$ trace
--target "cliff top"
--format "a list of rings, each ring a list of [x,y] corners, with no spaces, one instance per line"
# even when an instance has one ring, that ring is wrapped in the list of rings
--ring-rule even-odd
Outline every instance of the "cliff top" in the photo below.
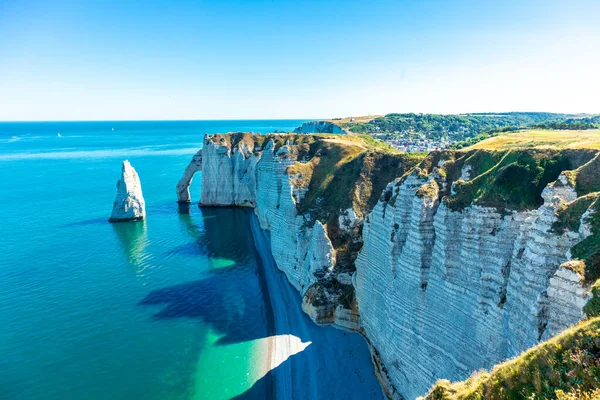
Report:
[[[372,116],[370,115],[368,116],[347,117],[341,118],[337,118],[327,119],[326,121],[334,124],[338,126],[348,133],[352,133],[351,130],[353,126],[365,124],[369,123],[375,119],[384,117],[381,115],[376,115]]]
[[[495,136],[477,143],[464,150],[483,149],[500,150],[533,148],[572,149],[593,149],[600,150],[600,130],[596,129],[590,130],[551,130],[533,129],[511,133],[506,133]]]
[[[535,147],[497,150],[479,149],[432,152],[413,169],[406,174],[398,181],[387,195],[389,205],[394,206],[400,185],[411,175],[416,175],[423,183],[416,195],[436,198],[453,211],[461,211],[474,205],[496,208],[500,214],[537,209],[544,204],[544,189],[571,192],[574,197],[568,200],[562,199],[556,206],[556,220],[551,228],[557,234],[580,231],[580,225],[584,222],[591,235],[570,249],[574,259],[578,261],[565,266],[578,274],[585,285],[595,285],[594,290],[600,294],[600,249],[600,196],[600,152],[594,149],[576,148]],[[600,301],[589,303],[588,315],[600,315]],[[546,193],[546,200],[550,200],[551,193]]]
[[[401,153],[383,141],[376,140],[367,135],[352,135],[352,136],[333,134],[313,134],[291,133],[257,134],[247,132],[231,132],[224,134],[207,135],[205,140],[210,140],[216,144],[227,146],[233,149],[241,142],[250,148],[261,152],[269,141],[273,141],[275,151],[287,144],[292,146],[298,150],[299,154],[298,158],[312,157],[321,144],[326,143],[334,143],[342,147],[356,147],[362,150],[383,152],[388,153]]]
[[[410,170],[423,159],[426,155],[413,153],[403,153],[383,142],[366,135],[306,134],[279,134],[257,135],[246,133],[229,133],[207,136],[206,140],[235,149],[241,142],[255,153],[263,152],[269,141],[273,141],[275,154],[282,147],[287,145],[290,151],[284,156],[291,158],[293,162],[288,168],[291,184],[303,195],[296,199],[297,212],[306,216],[308,221],[322,221],[336,250],[337,265],[341,269],[351,268],[360,244],[348,238],[358,233],[359,227],[340,227],[340,216],[351,210],[359,219],[372,210],[387,184]]]
[[[438,381],[425,398],[431,400],[507,398],[505,399],[530,398],[555,398],[563,400],[588,399],[596,399],[600,397],[600,322],[600,318],[592,318],[564,331],[560,335],[529,350],[517,357],[494,367],[490,372],[476,372],[466,381],[451,383],[446,380]]]

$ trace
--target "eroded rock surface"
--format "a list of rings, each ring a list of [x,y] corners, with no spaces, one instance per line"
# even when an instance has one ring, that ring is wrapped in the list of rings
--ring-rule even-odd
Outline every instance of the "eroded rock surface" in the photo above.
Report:
[[[109,221],[114,222],[132,221],[144,219],[146,215],[145,206],[145,202],[143,197],[141,183],[138,174],[128,161],[124,160],[122,166],[121,178],[117,181],[117,194],[113,205],[113,209]]]
[[[183,203],[189,203],[191,199],[189,188],[195,173],[202,170],[202,149],[200,149],[194,156],[186,168],[182,177],[178,183],[176,189],[178,202]]]
[[[262,228],[269,230],[273,257],[290,282],[303,296],[303,308],[317,323],[329,323],[363,332],[370,342],[374,363],[387,395],[393,398],[414,398],[425,393],[437,379],[464,380],[475,370],[487,368],[552,336],[584,317],[583,309],[591,295],[570,263],[570,248],[592,232],[583,218],[579,231],[556,231],[557,209],[578,197],[573,184],[564,173],[547,185],[541,194],[544,203],[521,211],[481,205],[471,200],[463,201],[466,182],[478,180],[482,166],[458,165],[454,172],[439,153],[429,158],[431,173],[418,168],[389,184],[370,214],[365,217],[346,207],[341,207],[335,217],[338,235],[347,235],[363,244],[355,262],[356,270],[337,270],[339,251],[334,247],[335,239],[322,222],[298,210],[298,204],[307,196],[308,186],[303,184],[302,167],[289,174],[290,167],[299,160],[298,147],[289,142],[267,140],[255,145],[242,141],[232,144],[229,137],[207,138],[204,143],[202,204],[253,206]],[[460,207],[450,206],[445,199],[457,196],[464,204]],[[358,193],[365,188],[364,181],[354,191]]]
[[[473,371],[491,367],[500,361],[519,353],[575,323],[584,316],[583,309],[588,296],[577,274],[560,266],[568,261],[568,250],[584,236],[577,232],[554,233],[551,228],[556,219],[555,213],[561,202],[569,202],[577,197],[573,187],[568,185],[564,177],[547,187],[542,194],[545,203],[539,208],[529,211],[500,213],[494,208],[472,205],[460,211],[452,211],[443,203],[437,203],[437,193],[425,188],[435,177],[433,173],[427,178],[416,171],[404,180],[393,183],[386,189],[397,196],[393,202],[382,200],[376,206],[363,227],[364,245],[357,260],[355,282],[361,325],[377,352],[379,372],[388,387],[390,397],[414,398],[425,393],[437,379],[466,379]],[[463,168],[462,177],[467,178]]]

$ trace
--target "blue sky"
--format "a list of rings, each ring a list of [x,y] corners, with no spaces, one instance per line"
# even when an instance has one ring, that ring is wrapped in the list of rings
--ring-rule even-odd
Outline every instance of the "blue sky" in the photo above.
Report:
[[[56,1],[0,0],[0,120],[61,120],[315,118],[400,112],[431,112],[442,113],[502,111],[600,112],[600,0],[442,1],[254,1]]]

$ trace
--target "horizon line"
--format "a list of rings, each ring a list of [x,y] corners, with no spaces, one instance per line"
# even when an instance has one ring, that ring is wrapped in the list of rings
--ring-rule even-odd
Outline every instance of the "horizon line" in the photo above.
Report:
[[[186,122],[215,121],[290,121],[303,120],[310,121],[331,120],[354,117],[358,118],[368,116],[378,117],[379,116],[385,116],[391,114],[439,115],[447,116],[452,115],[500,114],[531,113],[540,113],[562,115],[572,116],[593,115],[600,115],[600,113],[582,112],[571,113],[567,112],[541,111],[478,111],[476,112],[450,113],[397,112],[393,112],[382,114],[353,115],[344,117],[308,118],[295,117],[293,118],[226,118],[220,119],[216,118],[196,119],[106,119],[102,120],[98,119],[46,120],[0,120],[0,123],[47,123],[70,122]]]

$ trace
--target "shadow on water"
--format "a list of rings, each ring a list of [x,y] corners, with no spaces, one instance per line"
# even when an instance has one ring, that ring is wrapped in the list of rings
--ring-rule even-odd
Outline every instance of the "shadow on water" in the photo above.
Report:
[[[85,226],[101,224],[106,224],[108,221],[108,217],[104,218],[95,218],[87,220],[79,221],[65,224],[59,225],[59,228],[67,228],[72,227]]]
[[[274,267],[270,265],[263,265],[258,256],[249,258],[257,262],[248,261],[247,254],[255,254],[260,250],[254,247],[249,221],[249,210],[204,208],[202,212],[203,229],[195,224],[190,214],[179,214],[182,224],[193,240],[198,252],[207,251],[211,256],[239,260],[246,257],[246,261],[238,261],[231,267],[209,271],[207,278],[152,291],[140,302],[140,306],[159,305],[164,306],[153,317],[158,320],[178,318],[193,318],[208,324],[222,336],[216,345],[223,345],[269,338],[290,336],[307,345],[298,352],[293,351],[283,355],[281,361],[259,379],[245,392],[234,398],[246,400],[280,397],[299,398],[323,399],[340,398],[361,398],[382,399],[381,390],[374,376],[366,344],[357,334],[349,333],[330,327],[319,327],[302,311],[300,297],[279,271],[268,272],[278,274],[276,289],[292,294],[277,301],[278,318],[292,319],[278,329],[273,321],[273,309],[262,269]],[[248,282],[258,282],[258,287]]]
[[[251,244],[249,232],[246,228],[248,215],[246,210],[217,208],[205,208],[199,209],[200,215],[194,216],[189,204],[179,204],[179,218],[182,228],[192,240],[177,246],[166,254],[184,254],[192,256],[203,255],[208,256],[213,268],[216,269],[233,266],[237,264],[248,264]]]
[[[145,207],[148,215],[174,215],[175,213],[172,202],[165,202],[158,204]],[[58,226],[60,228],[78,227],[82,227],[92,225],[103,225],[107,223],[109,219],[110,214],[110,210],[109,210],[106,217],[95,218],[63,224]],[[181,208],[177,211],[181,214]]]
[[[191,203],[177,203],[178,207],[178,213],[181,215],[185,215],[190,214],[191,210]]]
[[[220,345],[237,343],[264,337],[267,328],[259,321],[265,321],[265,307],[258,283],[253,285],[257,280],[256,265],[250,256],[252,243],[247,224],[247,214],[242,210],[214,208],[202,209],[199,214],[202,224],[197,224],[189,208],[179,206],[183,212],[178,215],[182,228],[193,241],[182,246],[178,246],[169,252],[197,255],[201,254],[208,255],[211,269],[204,273],[205,278],[153,291],[152,290],[138,305],[162,305],[163,309],[152,316],[157,320],[179,318],[194,318],[210,325],[221,337],[216,344]]]

